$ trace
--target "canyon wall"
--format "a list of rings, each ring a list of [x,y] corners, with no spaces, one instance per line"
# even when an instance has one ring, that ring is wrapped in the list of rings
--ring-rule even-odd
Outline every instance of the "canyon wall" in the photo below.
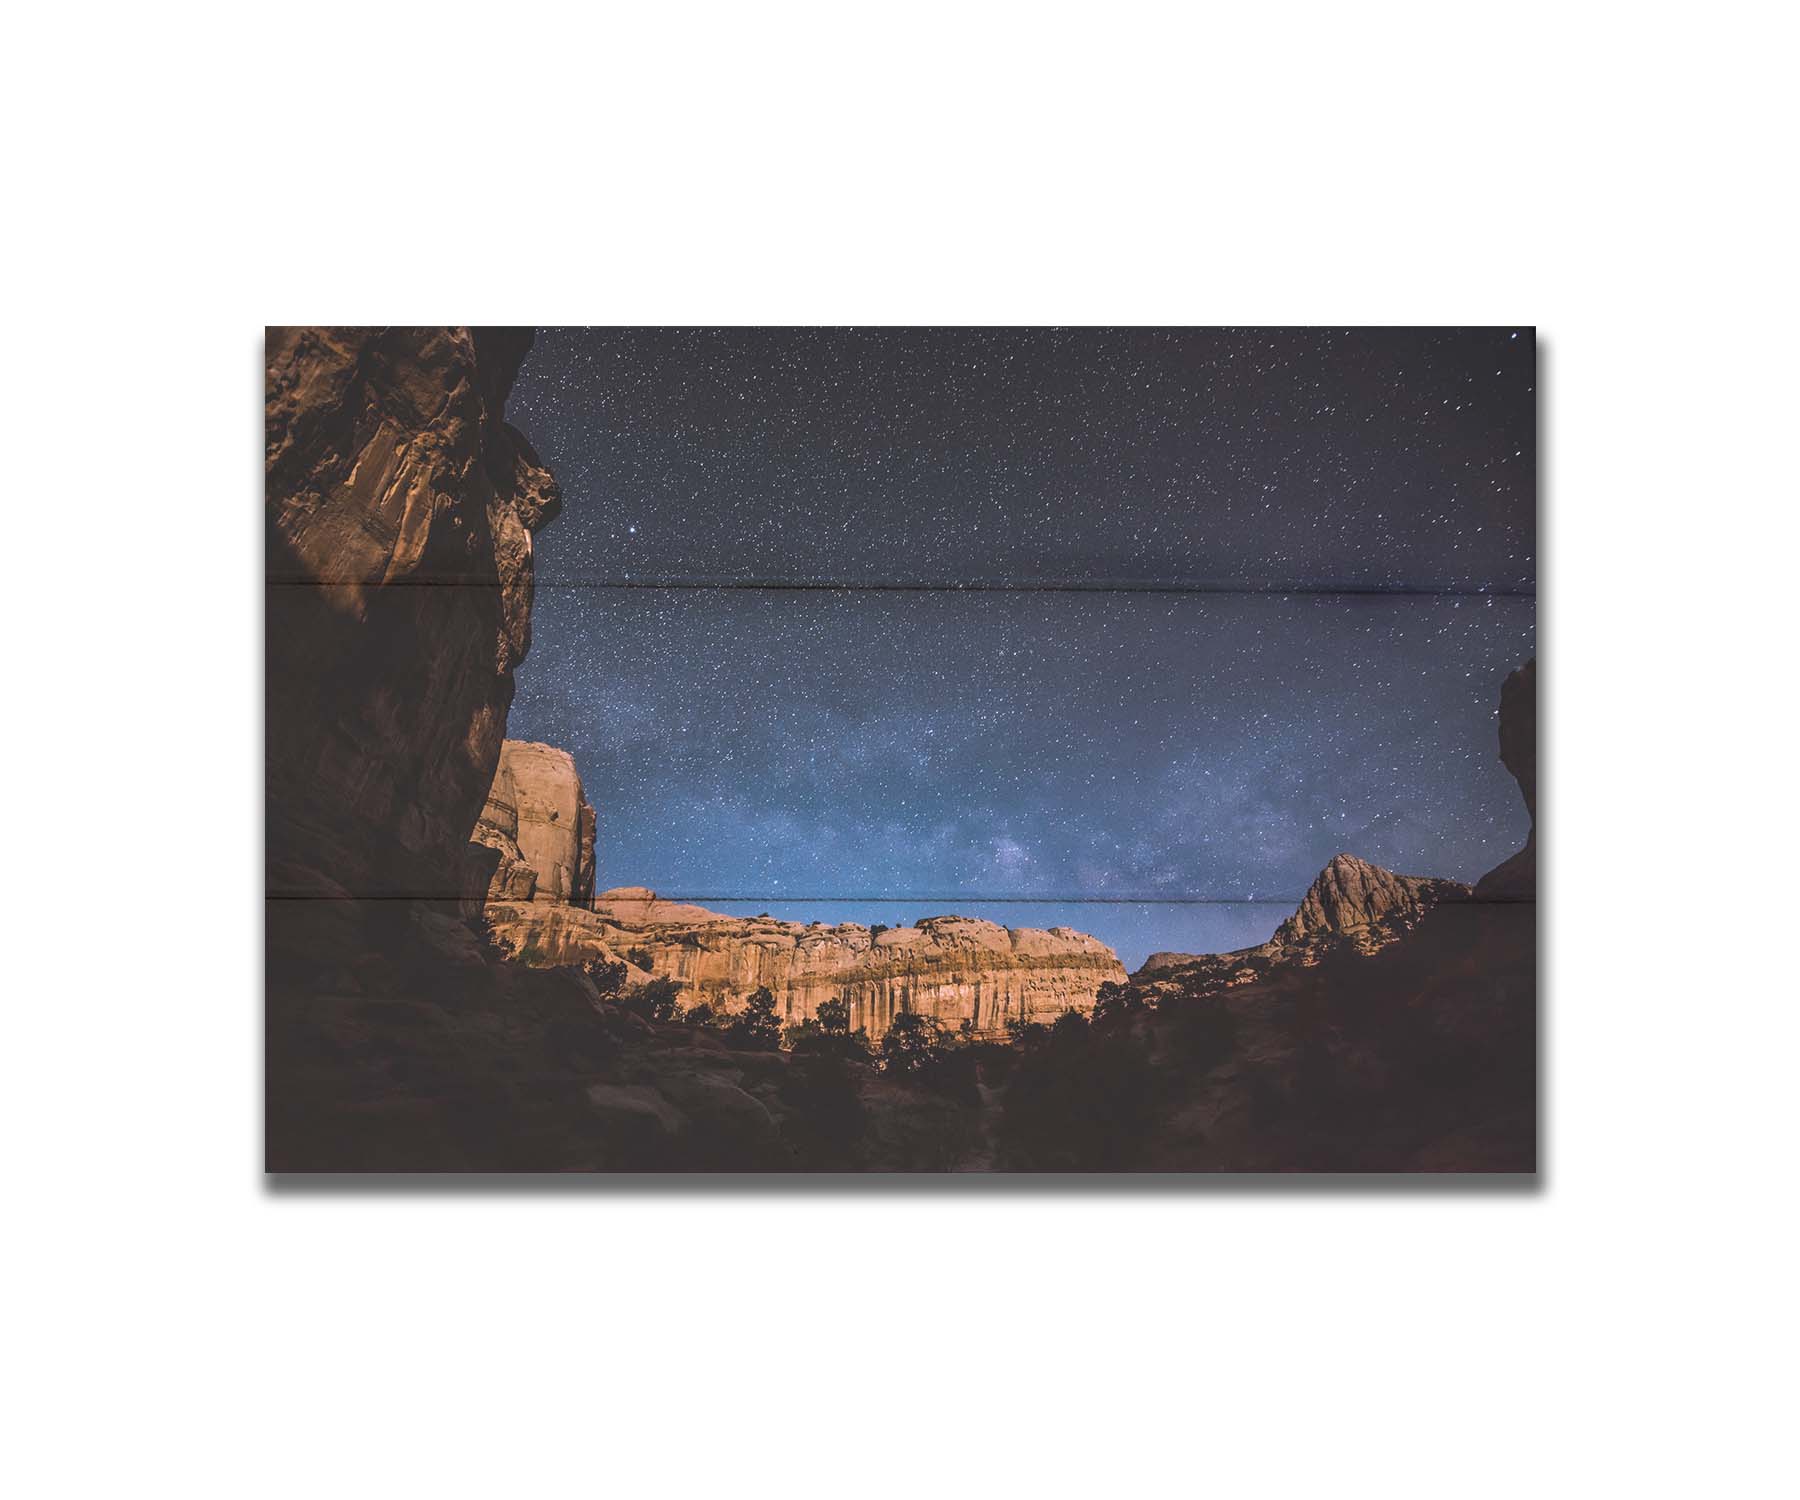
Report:
[[[527,330],[270,328],[266,335],[265,415],[267,888],[270,896],[458,897],[468,878],[467,843],[495,775],[517,665],[529,648],[533,534],[559,511],[559,489],[522,436],[503,421],[506,399],[532,338]]]
[[[1101,983],[1128,977],[1114,952],[1096,939],[1068,928],[1012,929],[960,915],[927,918],[912,926],[873,930],[860,924],[800,924],[767,917],[738,918],[661,900],[643,887],[603,892],[591,912],[529,903],[489,903],[487,918],[496,937],[515,952],[530,951],[547,963],[624,960],[639,974],[670,977],[680,984],[686,1004],[706,1001],[722,1011],[738,1010],[753,989],[769,987],[784,1024],[811,1018],[824,1000],[843,1000],[850,1008],[851,1025],[878,1040],[898,1012],[907,1009],[931,1016],[953,1030],[966,1021],[980,1034],[1002,1035],[1009,1020],[1052,1020],[1066,1009],[1088,1010]]]
[[[568,752],[538,743],[508,740],[502,743],[499,762],[473,834],[469,852],[472,887],[485,890],[489,901],[542,901],[585,907],[591,903],[594,886],[596,817],[586,798],[573,757]]]

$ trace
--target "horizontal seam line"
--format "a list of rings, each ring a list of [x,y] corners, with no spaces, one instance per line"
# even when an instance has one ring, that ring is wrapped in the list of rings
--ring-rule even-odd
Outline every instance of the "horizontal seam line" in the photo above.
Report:
[[[1394,598],[1426,597],[1536,599],[1535,588],[1327,586],[1288,587],[1114,582],[1102,583],[876,583],[772,581],[657,581],[565,580],[535,579],[534,589],[582,589],[604,591],[902,593],[1120,593],[1139,594],[1302,597],[1335,596]],[[375,589],[419,587],[500,589],[498,581],[420,578],[382,582],[363,579],[310,579],[269,577],[265,580],[268,587],[326,588],[363,587]]]
[[[684,904],[708,901],[731,904],[770,902],[782,904],[1035,905],[1240,905],[1293,907],[1303,901],[1306,893],[1277,897],[1015,896],[927,895],[923,896],[716,895],[657,892],[654,899],[659,904]],[[463,893],[433,894],[378,894],[362,895],[265,891],[266,900],[364,902],[389,901],[418,902],[454,902],[472,898]],[[571,903],[483,897],[483,904],[591,909]],[[1443,904],[1515,904],[1536,899],[1473,895]],[[647,904],[648,898],[621,898],[606,905]]]

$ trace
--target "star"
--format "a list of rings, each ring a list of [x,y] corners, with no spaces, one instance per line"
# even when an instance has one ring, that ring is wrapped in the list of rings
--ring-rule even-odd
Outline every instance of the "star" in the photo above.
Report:
[[[1153,949],[1209,951],[1262,940],[1340,846],[1406,873],[1479,876],[1522,843],[1526,812],[1494,744],[1499,681],[1535,650],[1534,476],[1517,460],[1534,435],[1534,349],[1511,330],[540,330],[506,410],[559,478],[564,512],[534,538],[537,600],[506,732],[571,749],[598,815],[600,885],[648,884],[675,896],[742,896],[744,914],[894,923],[928,903],[1021,926],[1067,925],[1097,934],[1131,963]]]

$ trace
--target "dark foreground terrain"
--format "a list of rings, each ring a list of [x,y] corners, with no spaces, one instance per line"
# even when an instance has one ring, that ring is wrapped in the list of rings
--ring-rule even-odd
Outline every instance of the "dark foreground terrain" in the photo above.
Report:
[[[791,1037],[791,1051],[707,1023],[651,1021],[624,999],[601,1000],[593,977],[577,969],[531,968],[499,958],[454,912],[372,903],[358,913],[363,949],[345,963],[271,962],[268,1159],[272,1171],[378,1170],[473,1171],[951,1171],[1532,1171],[1535,1165],[1535,1000],[1529,904],[1475,903],[1440,906],[1403,939],[1369,956],[1352,950],[1217,991],[1204,980],[1110,987],[1092,1019],[1075,1013],[1002,1042],[965,1040],[921,1026],[917,1040],[872,1051],[848,1034]]]

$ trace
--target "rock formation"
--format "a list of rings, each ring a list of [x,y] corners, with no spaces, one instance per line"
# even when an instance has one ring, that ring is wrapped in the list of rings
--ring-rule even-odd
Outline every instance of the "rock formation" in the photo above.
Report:
[[[1133,977],[1151,986],[1178,974],[1185,981],[1207,978],[1222,984],[1248,983],[1278,964],[1310,966],[1335,951],[1378,952],[1415,926],[1425,913],[1442,903],[1468,899],[1471,888],[1456,881],[1396,874],[1346,853],[1339,853],[1320,872],[1295,911],[1266,943],[1233,952],[1203,955],[1162,952],[1151,954]]]
[[[490,902],[542,901],[585,907],[592,901],[595,867],[595,812],[586,799],[572,755],[544,744],[509,740],[503,743],[499,762],[469,849],[475,887],[484,888]]]
[[[1281,950],[1303,945],[1315,939],[1350,935],[1378,926],[1392,932],[1412,923],[1426,910],[1444,899],[1459,899],[1468,895],[1468,886],[1448,880],[1398,875],[1346,853],[1335,855],[1313,883],[1295,913],[1280,925],[1270,942]]]
[[[1277,962],[1315,963],[1331,948],[1346,947],[1365,954],[1380,950],[1417,925],[1428,910],[1449,901],[1534,901],[1536,893],[1535,823],[1536,813],[1536,683],[1534,658],[1510,674],[1503,683],[1499,712],[1499,748],[1502,761],[1518,781],[1532,822],[1524,848],[1481,879],[1472,889],[1455,881],[1397,875],[1344,852],[1334,857],[1316,879],[1294,914],[1284,921],[1267,943],[1230,953],[1202,955],[1162,952],[1151,954],[1133,977],[1148,985],[1164,987],[1174,976],[1228,983],[1248,983]]]
[[[1343,855],[1333,860],[1270,943],[1226,955],[1155,954],[1133,975],[1133,989],[1159,1003],[1137,1023],[1152,1053],[1164,1111],[1143,1154],[1146,1169],[1532,1172],[1536,1165],[1537,1123],[1535,833],[1522,850],[1469,890],[1454,883],[1395,876]],[[1529,664],[1508,678],[1501,699],[1500,750],[1535,818],[1535,669]]]
[[[266,749],[267,883],[270,896],[456,896],[467,876],[466,846],[496,769],[517,665],[528,648],[534,532],[558,513],[559,489],[522,436],[503,421],[506,398],[532,337],[526,330],[271,328],[266,335]]]
[[[479,861],[469,844],[497,778],[514,669],[529,642],[531,534],[556,512],[557,488],[502,415],[508,389],[531,338],[524,330],[270,330],[267,339],[267,909],[265,1167],[280,1171],[945,1169],[968,1155],[966,1112],[929,1092],[887,1085],[858,1069],[867,1129],[821,1142],[807,1070],[782,1053],[732,1052],[715,1028],[657,1027],[602,999],[581,968],[501,961],[466,923],[504,855],[517,851],[509,889],[539,895],[540,870],[570,869],[568,900],[585,898],[593,831],[583,819],[571,864],[561,800],[548,846],[537,845],[518,774],[501,786]],[[541,898],[517,907],[570,930],[592,952],[595,912]]]
[[[556,964],[624,960],[638,972],[678,980],[690,1005],[703,1000],[724,1011],[735,1010],[759,986],[773,990],[784,1023],[813,1017],[824,1000],[842,1000],[850,1006],[851,1025],[878,1040],[899,1011],[911,1008],[955,1030],[966,1020],[978,1033],[997,1035],[1013,1020],[1052,1020],[1066,1009],[1088,1010],[1101,983],[1128,977],[1114,952],[1096,939],[1068,928],[1012,929],[969,917],[942,916],[876,932],[860,924],[802,924],[766,917],[738,918],[661,900],[650,890],[634,887],[603,892],[589,912],[530,903],[490,902],[489,928],[510,950]]]
[[[1532,821],[1525,847],[1477,883],[1476,894],[1484,900],[1536,900],[1535,826],[1537,802],[1536,766],[1537,752],[1535,658],[1508,676],[1503,686],[1499,717],[1499,742],[1502,761],[1517,780]]]

